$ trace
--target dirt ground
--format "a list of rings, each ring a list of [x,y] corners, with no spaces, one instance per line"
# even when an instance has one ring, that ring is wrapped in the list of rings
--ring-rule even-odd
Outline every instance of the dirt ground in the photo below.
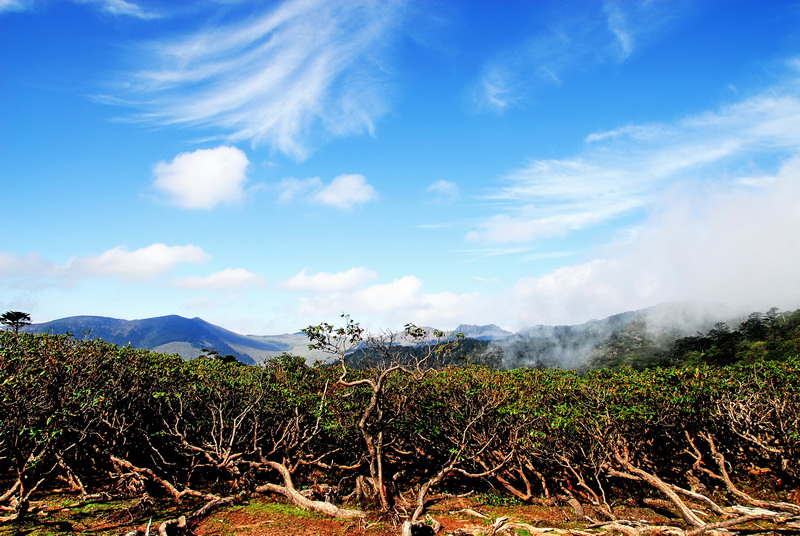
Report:
[[[347,536],[351,535],[380,536],[397,536],[401,530],[394,523],[377,519],[355,520],[335,520],[319,514],[307,512],[265,498],[252,501],[247,505],[234,507],[212,514],[195,530],[197,536],[293,536],[297,535],[320,536]],[[481,507],[468,501],[455,502],[451,501],[449,505],[440,505],[429,513],[443,525],[443,533],[448,533],[460,528],[472,529],[484,527],[489,524],[488,519],[496,517],[489,512],[479,512],[491,516],[485,520],[465,513],[455,513],[459,509]]]
[[[398,536],[401,528],[390,521],[377,519],[355,520],[334,519],[294,507],[279,498],[265,496],[252,499],[245,503],[219,509],[203,520],[195,530],[196,536],[336,536]],[[156,533],[158,525],[163,521],[192,511],[196,506],[186,505],[178,509],[168,503],[157,504],[140,500],[83,502],[60,496],[47,501],[48,507],[28,523],[0,526],[0,536],[119,536],[130,530],[138,528],[144,530],[148,521],[152,521],[151,534]],[[502,503],[484,495],[462,498],[448,498],[429,506],[428,514],[444,526],[438,534],[445,535],[461,529],[476,533],[488,528],[494,520],[501,516],[507,516],[510,521],[526,523],[536,527],[573,528],[585,528],[585,523],[574,521],[574,512],[568,507],[552,507]],[[662,523],[673,521],[657,515],[650,509],[631,509],[625,512],[626,518]],[[517,531],[521,535],[527,535],[525,531]]]

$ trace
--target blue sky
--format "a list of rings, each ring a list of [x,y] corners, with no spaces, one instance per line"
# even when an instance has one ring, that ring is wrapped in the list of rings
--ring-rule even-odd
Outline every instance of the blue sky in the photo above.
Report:
[[[290,0],[281,2],[214,0],[181,3],[150,0],[0,0],[0,208],[5,224],[0,239],[0,310],[27,310],[36,322],[86,313],[130,319],[175,314],[204,319],[241,333],[285,333],[347,313],[372,328],[398,329],[407,322],[450,329],[461,323],[497,324],[513,331],[533,324],[574,323],[677,299],[729,304],[744,311],[800,307],[800,4],[792,1],[677,1]]]

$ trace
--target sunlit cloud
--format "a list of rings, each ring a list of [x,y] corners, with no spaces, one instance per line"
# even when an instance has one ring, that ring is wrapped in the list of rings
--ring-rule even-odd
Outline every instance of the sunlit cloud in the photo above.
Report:
[[[210,127],[223,132],[231,140],[262,144],[298,159],[304,159],[313,147],[329,138],[373,132],[375,122],[387,109],[386,53],[404,19],[404,2],[400,0],[373,1],[365,0],[285,0],[246,22],[201,31],[180,39],[152,44],[146,64],[162,67],[141,70],[125,81],[129,100],[143,110],[141,120],[161,124],[183,124]]]
[[[192,276],[173,280],[172,284],[178,287],[193,290],[205,290],[228,291],[239,290],[256,287],[260,287],[265,285],[264,279],[260,276],[244,269],[227,268],[227,269],[205,276]]]
[[[249,163],[247,156],[239,148],[222,146],[214,149],[204,149],[179,154],[170,162],[160,162],[153,167],[155,178],[153,185],[157,189],[167,194],[171,202],[180,207],[190,209],[210,209],[220,204],[240,203],[244,196],[244,185],[247,179],[246,173]]]

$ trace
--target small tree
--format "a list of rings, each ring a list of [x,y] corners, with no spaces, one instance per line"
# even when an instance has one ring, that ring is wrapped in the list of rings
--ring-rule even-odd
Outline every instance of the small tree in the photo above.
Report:
[[[21,327],[31,324],[31,319],[28,313],[17,311],[9,311],[0,316],[0,323],[11,328],[16,333],[18,333]]]
[[[369,400],[363,410],[358,425],[365,447],[370,476],[368,480],[370,487],[369,494],[379,501],[382,513],[393,515],[395,498],[388,488],[397,478],[398,474],[387,477],[385,447],[393,442],[393,438],[387,438],[389,422],[397,416],[388,414],[386,389],[394,375],[404,375],[417,382],[433,371],[437,360],[452,352],[455,345],[464,336],[460,334],[452,336],[438,330],[429,331],[408,323],[402,333],[387,331],[372,336],[359,324],[343,313],[345,326],[338,328],[326,323],[308,327],[302,330],[310,340],[309,348],[335,355],[342,370],[336,385],[352,389],[366,388]],[[348,361],[354,351],[359,350],[370,360],[376,361],[369,369],[359,370],[357,378],[347,379],[353,371]]]

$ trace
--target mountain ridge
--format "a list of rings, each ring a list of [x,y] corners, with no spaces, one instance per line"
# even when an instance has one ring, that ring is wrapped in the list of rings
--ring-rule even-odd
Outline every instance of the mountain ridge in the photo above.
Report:
[[[654,345],[671,336],[684,336],[709,327],[719,321],[728,320],[732,317],[715,308],[716,314],[712,315],[709,307],[691,303],[671,303],[611,315],[602,319],[593,319],[581,324],[565,325],[537,325],[524,328],[515,333],[503,329],[494,324],[480,325],[462,324],[447,333],[460,333],[477,342],[472,348],[485,354],[491,362],[505,368],[520,366],[559,366],[565,368],[578,368],[590,358],[594,350],[626,334],[642,339],[644,345]],[[210,323],[198,317],[188,318],[177,315],[169,315],[133,320],[127,320],[100,316],[80,315],[27,326],[22,330],[32,333],[72,334],[78,336],[99,338],[111,343],[179,355],[187,359],[201,356],[206,348],[222,355],[234,355],[243,363],[254,364],[285,353],[290,353],[304,357],[310,362],[331,359],[327,353],[308,350],[308,340],[302,332],[278,335],[242,335]]]

